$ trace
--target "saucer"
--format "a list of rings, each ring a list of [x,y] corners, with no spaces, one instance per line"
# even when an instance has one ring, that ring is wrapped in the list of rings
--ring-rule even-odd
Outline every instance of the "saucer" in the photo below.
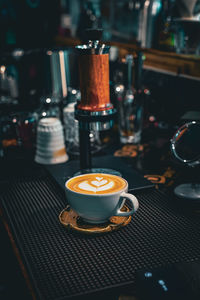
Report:
[[[79,217],[77,213],[68,205],[60,214],[59,216],[59,220],[67,229],[71,229],[76,231],[79,232],[87,234],[94,234],[105,233],[113,231],[125,226],[131,221],[131,216],[126,217],[118,216],[112,216],[108,221],[108,222],[100,224],[90,224],[83,221],[81,217]],[[131,210],[125,205],[124,205],[121,210],[127,212]]]

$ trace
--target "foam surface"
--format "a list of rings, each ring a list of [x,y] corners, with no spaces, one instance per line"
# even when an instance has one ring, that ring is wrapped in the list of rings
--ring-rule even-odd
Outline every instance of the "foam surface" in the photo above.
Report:
[[[73,178],[68,181],[67,186],[70,190],[81,193],[92,194],[100,194],[111,193],[119,191],[124,189],[126,185],[126,181],[118,176],[102,174],[87,174],[79,176]]]

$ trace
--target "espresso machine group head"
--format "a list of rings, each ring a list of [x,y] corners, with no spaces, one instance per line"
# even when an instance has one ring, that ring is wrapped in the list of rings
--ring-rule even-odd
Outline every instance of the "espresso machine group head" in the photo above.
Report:
[[[80,89],[81,93],[81,99],[79,103],[77,103],[75,110],[75,117],[79,122],[79,131],[80,153],[80,164],[81,170],[86,169],[91,169],[90,131],[101,131],[110,129],[113,125],[116,110],[113,106],[110,101],[109,74],[109,49],[110,47],[99,42],[102,35],[102,29],[87,29],[86,33],[88,41],[86,44],[76,46],[79,58]]]

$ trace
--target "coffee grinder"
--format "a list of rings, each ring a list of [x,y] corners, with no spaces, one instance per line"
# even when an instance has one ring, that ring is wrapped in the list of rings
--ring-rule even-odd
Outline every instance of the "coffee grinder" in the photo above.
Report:
[[[80,155],[80,167],[81,171],[78,173],[99,172],[110,173],[119,175],[119,173],[113,170],[107,169],[93,169],[92,166],[91,152],[90,135],[90,130],[96,131],[109,130],[113,125],[114,121],[114,117],[116,114],[116,110],[113,106],[110,101],[109,78],[109,49],[110,47],[99,42],[102,35],[102,29],[88,29],[86,32],[88,42],[85,44],[76,46],[79,58],[80,89],[81,93],[81,99],[75,108],[75,117],[79,122],[79,133]]]

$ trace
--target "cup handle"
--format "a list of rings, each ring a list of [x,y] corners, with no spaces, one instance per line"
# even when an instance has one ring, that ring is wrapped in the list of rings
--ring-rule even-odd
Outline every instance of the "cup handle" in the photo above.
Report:
[[[137,199],[134,195],[124,192],[122,192],[120,196],[121,197],[125,198],[131,201],[133,208],[128,212],[122,212],[119,207],[115,213],[115,216],[129,216],[136,212],[139,206],[139,203]]]

